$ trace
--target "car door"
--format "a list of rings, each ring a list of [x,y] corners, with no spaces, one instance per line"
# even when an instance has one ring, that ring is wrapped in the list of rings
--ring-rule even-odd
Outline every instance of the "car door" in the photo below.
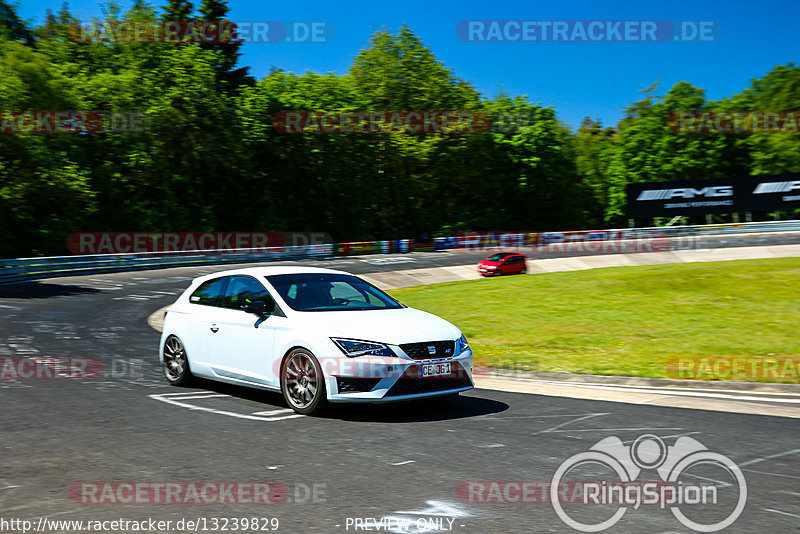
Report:
[[[182,340],[187,352],[193,372],[202,376],[208,375],[208,368],[210,355],[208,347],[210,329],[217,315],[228,281],[227,275],[216,278],[210,279],[200,284],[196,290],[189,296],[191,318],[187,323],[188,335]]]
[[[215,375],[223,378],[254,383],[261,385],[275,385],[277,381],[272,368],[275,334],[274,330],[276,306],[272,297],[262,283],[252,276],[236,275],[230,276],[219,308],[215,309],[214,318],[207,334],[208,340],[209,362]],[[243,311],[241,307],[248,299],[265,301],[267,314],[262,317]]]
[[[513,256],[508,260],[512,262],[511,265],[511,273],[517,274],[521,272],[523,264],[521,256]]]
[[[501,261],[497,269],[503,274],[509,274],[513,268],[513,266],[510,261],[510,257],[504,257]]]

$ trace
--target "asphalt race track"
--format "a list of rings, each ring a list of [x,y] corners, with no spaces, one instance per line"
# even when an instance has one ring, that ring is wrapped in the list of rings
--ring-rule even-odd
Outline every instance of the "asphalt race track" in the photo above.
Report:
[[[323,418],[293,416],[277,394],[208,383],[194,389],[171,388],[161,376],[156,359],[159,335],[146,324],[147,316],[171,302],[192,277],[224,268],[202,267],[76,277],[0,287],[0,357],[73,357],[101,359],[104,376],[85,380],[0,380],[0,520],[59,520],[205,520],[209,532],[213,518],[279,518],[279,532],[351,532],[372,524],[372,531],[493,533],[522,532],[573,532],[546,502],[474,502],[461,491],[469,481],[550,481],[561,463],[607,437],[617,436],[628,445],[641,434],[656,434],[670,446],[679,436],[689,436],[741,466],[748,485],[745,510],[727,532],[797,532],[800,518],[800,420],[479,390],[443,402],[369,407],[340,407]],[[276,504],[223,503],[86,503],[73,489],[82,483],[121,482],[140,483],[223,482],[277,482],[287,493]],[[436,253],[302,262],[360,273],[465,263],[462,255]],[[668,512],[653,504],[630,509],[609,532],[692,532]],[[602,505],[574,505],[575,517],[598,520],[611,514]],[[700,469],[690,476],[729,489],[732,479]],[[52,528],[39,531],[77,532],[76,528]],[[171,533],[195,530],[171,527]]]

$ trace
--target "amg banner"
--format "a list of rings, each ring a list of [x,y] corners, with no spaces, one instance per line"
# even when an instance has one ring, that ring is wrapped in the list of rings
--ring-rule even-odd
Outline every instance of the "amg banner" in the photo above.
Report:
[[[746,211],[770,211],[780,209],[795,209],[800,208],[800,174],[786,174],[784,175],[749,177],[751,189],[747,198]]]
[[[742,177],[725,179],[639,183],[629,184],[627,188],[628,216],[632,218],[644,218],[660,216],[692,215],[714,213],[728,213],[750,211],[768,211],[800,208],[800,174],[787,175]]]

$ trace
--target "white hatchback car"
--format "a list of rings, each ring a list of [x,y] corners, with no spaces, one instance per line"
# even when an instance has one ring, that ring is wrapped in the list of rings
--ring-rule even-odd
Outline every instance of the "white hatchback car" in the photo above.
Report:
[[[291,408],[302,415],[317,412],[328,402],[385,402],[454,395],[473,388],[472,374],[473,356],[467,340],[458,328],[437,316],[405,306],[373,285],[351,274],[329,269],[273,266],[225,271],[197,278],[167,311],[160,343],[160,357],[167,380],[174,385],[187,385],[194,376],[235,384],[280,391]]]

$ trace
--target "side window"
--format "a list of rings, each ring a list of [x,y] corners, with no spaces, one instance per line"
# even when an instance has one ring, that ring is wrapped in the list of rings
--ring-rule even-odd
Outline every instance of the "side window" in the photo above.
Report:
[[[330,295],[332,299],[346,299],[347,301],[356,302],[367,303],[366,300],[365,295],[360,292],[350,284],[346,282],[332,282],[331,285]]]
[[[265,301],[267,314],[275,311],[275,305],[274,301],[264,286],[254,278],[249,276],[240,275],[230,277],[230,281],[222,301],[222,307],[230,309],[240,309],[243,304],[248,301]]]
[[[212,306],[221,306],[220,302],[228,279],[228,277],[220,277],[202,283],[191,295],[189,299],[191,303]]]

